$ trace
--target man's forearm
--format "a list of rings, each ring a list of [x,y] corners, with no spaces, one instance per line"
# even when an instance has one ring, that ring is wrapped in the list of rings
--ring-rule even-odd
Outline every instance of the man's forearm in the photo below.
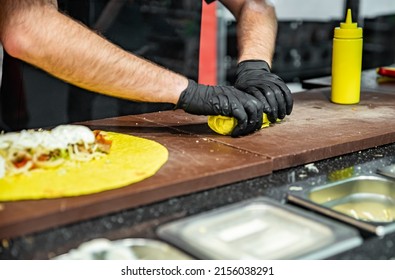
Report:
[[[262,59],[266,61],[271,65],[274,52],[277,29],[277,23],[274,8],[266,4],[262,4],[263,1],[247,1],[239,20],[238,29],[238,33],[239,61],[250,59]]]
[[[261,0],[221,0],[225,5],[234,15],[237,21],[238,57],[238,61],[253,59],[258,59],[267,61],[270,66],[273,57],[277,32],[277,21],[274,8],[270,5]]]
[[[63,80],[89,90],[131,100],[143,101],[176,103],[182,90],[186,88],[187,84],[186,78],[129,53],[121,49],[75,21],[59,13],[53,6],[47,5],[43,7],[35,6],[29,9],[8,11],[8,16],[11,20],[3,24],[1,31],[1,39],[7,52],[20,59],[34,65]],[[18,0],[5,0],[1,3],[13,2]]]

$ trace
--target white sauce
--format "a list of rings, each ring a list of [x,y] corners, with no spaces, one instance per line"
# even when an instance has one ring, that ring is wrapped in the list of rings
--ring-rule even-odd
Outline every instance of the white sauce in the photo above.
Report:
[[[89,143],[93,143],[95,139],[93,132],[88,128],[84,126],[78,125],[60,125],[53,129],[51,133],[53,134],[56,139],[64,139],[65,142],[69,144],[75,144],[81,142]]]
[[[0,149],[6,149],[12,147],[21,149],[42,147],[50,149],[65,149],[70,144],[74,144],[83,142],[86,143],[93,143],[95,139],[93,132],[87,127],[79,125],[60,125],[49,131],[44,131],[24,130],[18,133],[14,132],[4,134],[0,135]]]
[[[18,139],[19,135],[19,133],[13,132],[9,132],[11,133],[1,134],[0,135],[0,149],[5,149],[9,147],[12,143]]]
[[[22,130],[12,144],[13,147],[22,149],[25,148],[35,148],[39,146],[41,142],[42,138],[43,137],[40,137],[41,132],[36,132],[32,130]]]

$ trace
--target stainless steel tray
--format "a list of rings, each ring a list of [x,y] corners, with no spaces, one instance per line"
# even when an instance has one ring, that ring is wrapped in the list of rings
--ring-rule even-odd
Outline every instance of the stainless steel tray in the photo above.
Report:
[[[192,258],[170,245],[158,240],[139,238],[130,238],[113,241],[102,238],[98,238],[82,243],[78,248],[70,250],[68,253],[55,257],[54,260],[190,260]]]
[[[308,187],[304,186],[303,182],[298,184],[300,191],[295,191],[289,190],[287,197],[288,201],[302,206],[355,226],[362,230],[373,233],[380,236],[384,235],[395,230],[395,181],[391,180],[379,175],[358,175],[349,178],[327,183],[314,187]],[[292,189],[299,190],[294,185]]]
[[[387,166],[379,168],[378,168],[377,172],[382,175],[389,177],[393,179],[395,179],[395,164],[392,164]]]
[[[319,259],[328,257],[359,245],[362,241],[356,230],[341,224],[299,209],[263,197],[242,202],[172,222],[158,228],[157,233],[159,237],[181,248],[192,255],[202,259]]]

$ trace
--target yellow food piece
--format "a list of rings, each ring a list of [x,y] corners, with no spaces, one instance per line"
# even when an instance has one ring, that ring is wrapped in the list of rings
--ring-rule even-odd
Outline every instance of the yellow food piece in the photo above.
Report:
[[[219,134],[224,135],[230,135],[237,124],[237,120],[233,117],[219,116],[209,116],[208,119],[208,126],[214,131]],[[263,121],[261,129],[262,128],[269,127],[270,123],[267,118],[266,114],[263,114]]]
[[[336,170],[328,174],[328,179],[331,181],[336,181],[352,177],[354,174],[354,167],[352,166],[350,167],[338,170]]]
[[[106,132],[108,139],[112,141],[111,151],[108,155],[86,162],[77,162],[67,161],[62,165],[56,168],[50,169],[35,169],[25,174],[3,177],[0,181],[0,201],[8,201],[45,199],[76,196],[96,193],[126,186],[143,180],[155,174],[165,163],[168,159],[168,150],[160,144],[154,141],[138,137],[122,134],[110,132]]]

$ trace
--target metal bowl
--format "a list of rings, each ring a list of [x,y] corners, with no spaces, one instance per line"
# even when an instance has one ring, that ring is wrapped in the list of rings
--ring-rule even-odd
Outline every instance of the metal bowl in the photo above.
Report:
[[[70,250],[68,253],[55,257],[54,259],[63,260],[190,260],[192,258],[170,245],[161,241],[151,239],[137,238],[131,238],[112,241],[104,238],[97,238],[99,239],[94,239],[81,244],[78,248]]]
[[[361,244],[361,240],[356,230],[325,218],[264,197],[244,201],[174,221],[159,227],[157,231],[159,237],[181,248],[192,255],[202,259],[321,259],[347,250]]]
[[[343,221],[378,235],[382,235],[395,230],[395,181],[376,175],[361,175],[311,188],[306,188],[301,184],[303,191],[299,192],[294,192],[290,191],[287,195],[287,199],[292,202],[313,210]]]

